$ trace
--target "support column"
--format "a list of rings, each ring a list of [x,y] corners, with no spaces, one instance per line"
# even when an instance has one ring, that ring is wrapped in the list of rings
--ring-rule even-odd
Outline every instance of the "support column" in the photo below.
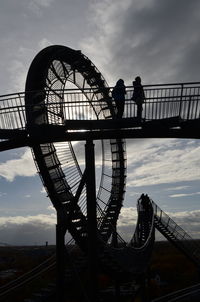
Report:
[[[64,300],[64,285],[65,265],[65,230],[62,219],[62,212],[58,210],[57,212],[57,216],[56,235],[56,266],[57,272],[56,270],[57,277],[56,275],[57,286],[56,290],[57,296],[57,302],[63,302]]]
[[[98,301],[98,283],[97,278],[98,274],[97,243],[97,224],[96,201],[96,188],[95,165],[95,158],[94,145],[92,140],[87,140],[85,147],[85,154],[86,176],[86,181],[87,203],[87,216],[88,238],[88,258],[89,280],[89,291],[90,301]]]
[[[120,281],[117,279],[113,280],[115,281],[115,296],[116,302],[119,302],[120,300],[120,293],[121,295],[120,286]],[[117,226],[115,222],[113,233],[112,236],[112,246],[115,248],[119,247],[118,246],[117,229]]]

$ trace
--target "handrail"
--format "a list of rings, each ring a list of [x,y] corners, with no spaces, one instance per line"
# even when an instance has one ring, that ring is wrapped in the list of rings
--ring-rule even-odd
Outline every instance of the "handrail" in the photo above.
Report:
[[[152,202],[154,209],[155,215],[155,219],[154,223],[156,228],[169,240],[188,257],[196,264],[200,267],[200,245],[187,233],[174,221],[163,211],[153,202]]]
[[[26,273],[25,273],[19,277],[0,287],[0,297],[3,297],[11,292],[16,289],[24,285],[25,284],[29,283],[37,278],[37,277],[50,270],[55,269],[56,265],[56,254],[53,254],[53,255],[31,270]],[[73,241],[74,243],[74,239],[72,238],[66,243],[66,247],[72,243]]]
[[[109,103],[115,109],[115,102],[109,95],[107,99],[103,99],[97,100],[91,97],[94,93],[94,91],[87,88],[85,94],[81,91],[77,89],[62,90],[63,96],[63,100],[57,97],[54,91],[49,92],[46,101],[41,103],[25,105],[24,100],[26,93],[9,94],[11,95],[0,96],[0,129],[25,129],[27,126],[27,120],[26,109],[32,109],[27,111],[34,115],[39,115],[39,117],[43,111],[43,116],[46,116],[49,124],[62,125],[64,120],[99,120],[104,119],[105,110]],[[145,97],[145,101],[143,105],[143,109],[142,118],[148,121],[173,118],[177,118],[176,124],[179,125],[182,121],[186,121],[200,119],[200,83],[193,83],[199,86],[186,86],[191,84],[189,83],[183,84],[174,84],[175,86],[170,86],[170,84],[164,84],[161,88],[161,84],[152,86],[150,85],[144,86]],[[131,98],[133,93],[133,87],[129,86],[127,88],[123,119],[136,117],[137,106]],[[89,101],[86,96],[88,92],[91,96]],[[93,109],[93,108],[98,108],[98,116]]]
[[[160,87],[177,86],[182,86],[195,85],[199,85],[200,87],[200,82],[180,82],[176,83],[167,83],[149,84],[144,84],[143,86],[144,88],[153,87]],[[30,90],[32,91],[28,91],[12,92],[14,93],[0,95],[0,99],[2,97],[6,97],[10,96],[19,95],[23,94],[28,93],[40,92],[40,90]],[[61,91],[80,91],[80,89],[78,88],[72,88],[68,89],[64,89]],[[84,88],[84,91],[91,91],[95,88],[90,87],[86,87],[88,88]],[[127,85],[126,88],[132,88],[133,90],[133,86],[131,85]],[[60,89],[54,89],[55,92],[60,91]],[[114,86],[111,86],[107,88],[111,88],[110,89],[114,88]]]
[[[138,236],[138,232],[140,232],[140,227],[139,229],[140,220],[138,216],[137,224],[135,230],[135,231],[131,240],[129,244],[129,246],[135,247],[134,248],[134,249],[139,251],[140,250],[144,250],[149,244],[152,239],[152,237],[154,234],[154,218],[155,214],[153,210],[152,213],[151,220],[149,220],[150,224],[150,227],[148,231],[148,235],[145,241],[142,245],[138,247],[133,244],[135,244],[134,240],[137,240],[134,238]],[[150,210],[152,206],[152,211],[153,209],[153,202],[150,198],[150,205],[149,203]],[[140,205],[138,200],[137,209],[138,207],[138,211],[140,214]]]
[[[55,268],[56,264],[55,259],[55,255],[54,255],[50,258],[52,259],[48,259],[30,271],[26,273],[14,280],[0,287],[0,297],[2,297],[8,294],[14,290],[24,285],[25,284],[27,284],[34,280],[39,276],[43,274],[43,273]],[[47,263],[50,262],[50,264]]]
[[[198,293],[199,296],[200,294],[200,284],[196,284],[196,285],[191,286],[171,293],[161,297],[153,299],[151,302],[171,302],[180,301],[185,298],[188,298],[186,297],[196,294],[194,293]]]
[[[177,223],[173,221],[171,217],[170,219],[170,216],[163,211],[157,204],[154,204],[156,203],[152,201],[152,205],[153,205],[156,216],[160,219],[158,220],[161,220],[164,225],[164,221],[163,214],[167,219],[168,221],[167,226],[169,226],[169,222],[172,222],[175,226],[177,228],[184,234],[184,237],[186,237],[191,240],[193,239],[190,235],[185,232],[180,226],[176,224]],[[160,213],[163,213],[159,215],[162,215],[159,217],[158,213],[158,209]]]

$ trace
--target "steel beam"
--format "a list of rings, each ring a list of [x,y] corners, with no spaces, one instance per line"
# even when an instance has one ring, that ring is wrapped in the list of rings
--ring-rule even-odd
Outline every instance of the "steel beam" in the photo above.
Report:
[[[63,302],[64,300],[64,287],[65,267],[65,235],[66,229],[64,225],[63,218],[63,214],[61,210],[57,210],[57,216],[56,235],[56,263],[57,273],[56,279],[57,285],[56,289],[57,297],[57,302]]]
[[[67,131],[66,126],[60,125],[45,125],[45,124],[33,127],[27,131],[16,132],[15,130],[9,130],[9,132],[0,132],[0,139],[4,139],[0,143],[0,151],[4,151],[15,148],[28,146],[32,147],[39,144],[67,141],[85,141],[89,138],[93,140],[110,139],[114,137],[117,139],[154,138],[175,138],[200,139],[200,121],[191,121],[184,123],[179,127],[168,128],[163,125],[160,125],[157,121],[152,123],[148,122],[141,124],[135,127],[133,123],[131,128],[130,125],[130,121],[126,121],[126,119],[122,119],[117,122],[116,120],[98,121],[77,121],[69,121],[69,126],[75,129],[79,123],[79,131]],[[83,132],[84,127],[89,129]],[[118,126],[114,129],[112,128],[116,125]],[[95,130],[98,126],[100,130]],[[9,138],[6,141],[5,138]]]
[[[98,301],[98,284],[97,280],[98,270],[97,245],[97,224],[96,201],[96,188],[95,165],[95,158],[94,145],[92,140],[87,140],[85,146],[85,153],[86,175],[86,183],[87,205],[87,217],[88,239],[88,253],[89,285],[89,291],[90,301]]]

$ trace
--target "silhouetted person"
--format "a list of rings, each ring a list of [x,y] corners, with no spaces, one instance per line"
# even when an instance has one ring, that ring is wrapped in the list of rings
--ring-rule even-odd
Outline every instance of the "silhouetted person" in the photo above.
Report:
[[[150,203],[150,199],[148,195],[146,195],[148,194],[144,195],[144,202],[143,200],[144,204],[144,208],[146,211],[149,210]]]
[[[145,197],[144,193],[142,193],[138,201],[139,201],[142,207],[141,208],[142,212],[144,209],[144,201]]]
[[[136,103],[137,107],[137,117],[140,122],[142,119],[142,110],[143,110],[142,106],[144,102],[145,96],[142,84],[141,83],[141,79],[138,75],[133,82],[133,84],[134,90],[133,95],[131,99]]]
[[[142,208],[145,212],[146,211],[149,209],[150,203],[150,199],[148,195],[146,194],[145,196],[143,192],[139,199],[140,202],[142,206]]]
[[[123,79],[119,79],[114,87],[112,92],[112,96],[116,104],[117,112],[117,118],[122,118],[124,110],[125,97],[126,91]]]

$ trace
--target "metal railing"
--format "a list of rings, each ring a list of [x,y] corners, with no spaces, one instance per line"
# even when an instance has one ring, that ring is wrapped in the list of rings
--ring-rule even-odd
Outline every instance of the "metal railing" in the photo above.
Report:
[[[191,119],[195,119],[200,117],[200,83],[182,83],[180,84],[170,84],[160,85],[144,86],[145,100],[143,106],[143,110],[142,117],[148,120],[161,119],[174,117],[178,117],[185,120]],[[128,88],[131,89],[127,91],[127,97],[128,101],[125,110],[125,117],[131,117],[136,115],[136,104],[130,101],[132,93],[132,88]]]
[[[137,207],[138,214],[138,218],[136,226],[135,231],[129,245],[139,250],[145,250],[149,245],[150,250],[152,248],[152,244],[154,241],[154,216],[155,214],[152,200],[151,199],[148,207],[148,211],[144,211],[141,205],[141,201],[138,200]]]
[[[167,302],[184,301],[182,302],[189,301],[193,301],[192,298],[195,298],[194,302],[195,301],[197,301],[196,298],[200,296],[200,284],[197,284],[192,286],[173,292],[162,297],[157,298],[152,300],[151,302]],[[186,299],[189,298],[189,300]]]
[[[56,254],[53,254],[53,255],[31,270],[25,273],[19,277],[0,287],[0,300],[8,295],[14,291],[32,282],[48,272],[49,272],[56,269]],[[70,253],[75,246],[75,244],[74,240],[72,237],[66,244],[66,248],[67,248]]]
[[[200,265],[200,245],[187,233],[178,225],[164,212],[152,201],[152,204],[154,208],[155,220],[155,225],[162,233],[167,239],[171,239],[172,242],[183,252],[192,260],[198,265]]]
[[[55,91],[48,94],[45,99],[44,102],[36,105],[25,105],[25,92],[1,96],[0,97],[0,129],[26,129],[26,111],[34,115],[34,116],[46,113],[48,123],[53,124],[62,124],[66,120],[88,120],[105,119],[105,111],[109,111],[108,107],[112,106],[115,109],[115,102],[111,99],[113,98],[96,100],[95,94],[91,89],[87,89],[84,94],[77,89],[72,90],[63,90],[63,99],[61,100],[60,95]],[[152,85],[144,86],[145,100],[143,106],[142,118],[146,120],[156,120],[177,117],[184,120],[200,119],[200,83],[182,83],[180,84]],[[137,117],[137,106],[134,101],[130,100],[133,94],[133,87],[126,87],[126,91],[127,91],[123,118],[132,118]],[[109,91],[112,92],[112,86]]]

